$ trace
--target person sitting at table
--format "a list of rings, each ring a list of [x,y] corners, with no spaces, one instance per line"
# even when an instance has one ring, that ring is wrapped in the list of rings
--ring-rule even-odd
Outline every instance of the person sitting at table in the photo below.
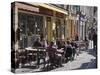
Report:
[[[57,67],[62,67],[63,66],[62,63],[64,52],[64,42],[58,41],[57,42],[57,51],[56,55],[57,63]]]
[[[50,64],[52,67],[55,66],[56,63],[55,62],[56,59],[55,58],[56,51],[57,51],[55,47],[53,47],[54,43],[55,42],[51,42],[49,46],[47,47],[48,57],[49,55],[49,60]]]
[[[56,67],[63,67],[62,62],[63,57],[62,59],[63,55],[64,52],[62,47],[61,49],[57,49],[56,56]]]
[[[49,46],[48,48],[47,46],[47,50],[49,58],[50,63],[52,67],[62,67],[62,53],[61,55],[62,52],[57,50],[54,46],[54,42],[51,42]]]
[[[39,38],[37,38],[37,39],[34,43],[34,47],[41,47],[42,46]]]

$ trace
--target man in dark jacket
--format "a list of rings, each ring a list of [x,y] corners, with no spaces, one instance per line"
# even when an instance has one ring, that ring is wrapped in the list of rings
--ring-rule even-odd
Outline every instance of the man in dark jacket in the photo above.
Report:
[[[38,37],[37,39],[34,43],[34,46],[37,47],[41,47],[42,46],[40,41]]]
[[[93,37],[93,45],[94,51],[96,49],[97,51],[97,36],[96,32],[94,32]]]

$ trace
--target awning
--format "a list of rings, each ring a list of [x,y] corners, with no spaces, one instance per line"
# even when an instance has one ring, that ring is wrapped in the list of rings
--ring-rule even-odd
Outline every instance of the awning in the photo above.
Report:
[[[42,3],[29,3],[31,4],[35,5],[33,4],[38,5],[45,8],[56,11],[62,13],[66,15],[68,15],[68,14],[67,10],[62,9],[58,7],[54,6],[50,4]]]

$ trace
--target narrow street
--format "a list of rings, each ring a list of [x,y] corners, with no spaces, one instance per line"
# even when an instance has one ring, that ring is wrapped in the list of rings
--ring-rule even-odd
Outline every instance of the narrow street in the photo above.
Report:
[[[12,72],[19,73],[32,72],[61,71],[87,69],[92,69],[97,68],[97,40],[98,42],[97,26],[98,22],[97,17],[97,10],[98,10],[96,6],[92,6],[88,7],[89,6],[73,5],[54,4],[50,3],[40,3],[16,2],[12,2],[11,5],[11,16],[12,20],[11,25],[11,34],[15,34],[13,35],[15,36],[11,35],[12,40],[11,38],[11,68]],[[75,54],[75,59],[74,57]]]
[[[90,50],[86,51],[80,51],[82,52],[78,55],[80,56],[76,56],[78,57],[74,59],[76,60],[70,61],[67,63],[63,64],[64,66],[65,67],[58,68],[51,71],[59,71],[72,70],[86,69],[92,69],[96,68],[96,58],[95,54],[93,50]]]
[[[52,71],[61,71],[74,70],[78,70],[83,69],[81,70],[86,69],[96,69],[97,67],[96,61],[97,63],[96,59],[96,55],[94,51],[92,50],[87,50],[85,51],[81,51],[79,55],[80,56],[74,57],[76,58],[72,61],[68,61],[68,62],[63,64],[63,67],[61,67],[50,70],[50,71],[54,72]],[[40,69],[36,69],[24,68],[20,68],[22,69],[18,69],[17,68],[16,73],[22,73],[25,72],[23,73],[28,72],[36,72],[40,71]]]
[[[72,70],[86,69],[91,69],[96,68],[96,58],[95,54],[93,50],[90,50],[86,51],[81,51],[81,55],[80,53],[78,57],[77,55],[77,59],[76,57],[74,61],[70,61],[67,63],[63,64],[64,66],[65,67],[58,68],[51,71],[59,71]]]

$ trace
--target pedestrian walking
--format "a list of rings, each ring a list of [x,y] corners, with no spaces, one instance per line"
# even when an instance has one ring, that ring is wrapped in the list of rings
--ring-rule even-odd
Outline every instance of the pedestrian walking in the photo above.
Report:
[[[94,32],[93,37],[93,49],[96,50],[97,50],[97,36],[96,32]]]
[[[88,49],[93,49],[93,44],[92,35],[93,34],[89,33],[89,44]]]
[[[85,35],[85,41],[86,45],[84,46],[86,46],[86,50],[88,50],[89,42],[87,37]]]

